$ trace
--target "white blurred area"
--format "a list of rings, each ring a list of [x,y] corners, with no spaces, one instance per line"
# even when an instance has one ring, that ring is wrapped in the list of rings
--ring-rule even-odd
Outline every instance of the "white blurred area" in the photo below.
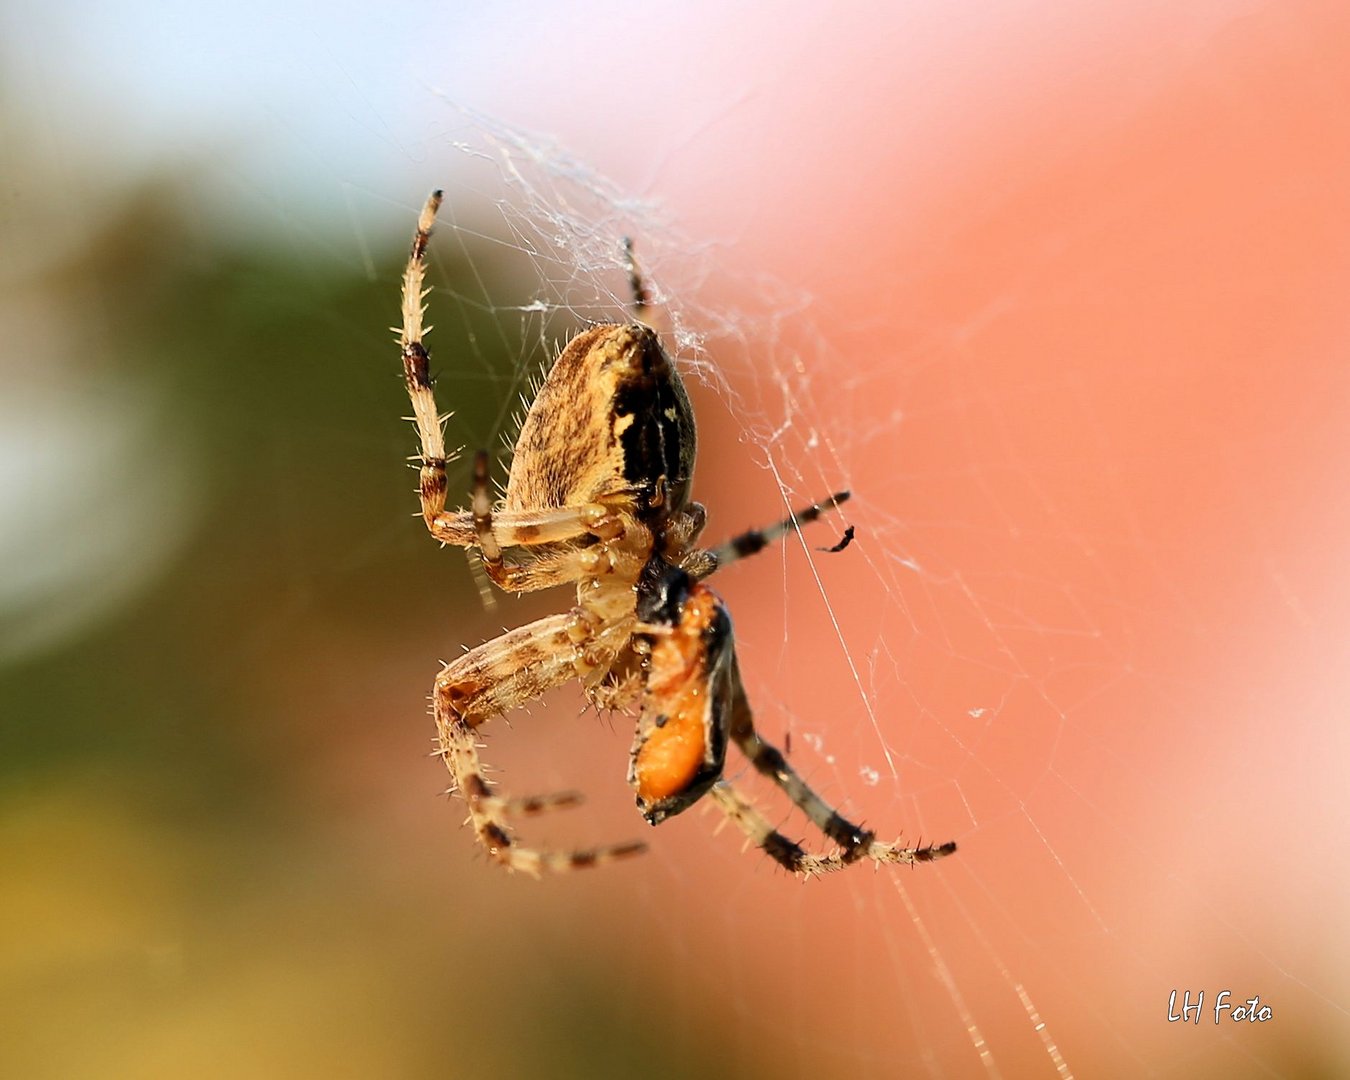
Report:
[[[0,589],[0,664],[12,664],[81,635],[134,600],[181,548],[199,517],[200,498],[191,481],[195,450],[169,420],[163,395],[116,374],[91,375],[52,346],[48,334],[43,359],[63,374],[37,382],[9,378],[0,405]],[[0,331],[10,343],[18,338],[6,313],[0,317]]]
[[[194,475],[200,457],[191,432],[176,418],[166,391],[126,368],[111,340],[118,313],[108,311],[104,276],[118,270],[89,264],[88,249],[123,206],[123,185],[144,167],[84,141],[75,129],[39,126],[39,115],[0,110],[0,121],[11,156],[0,246],[0,548],[0,665],[26,659],[80,635],[134,601],[178,552],[197,523],[202,478]],[[8,107],[25,99],[10,93]]]
[[[446,112],[444,101],[428,91],[434,85],[457,99],[483,102],[470,88],[510,87],[498,68],[510,51],[509,30],[459,4],[405,3],[376,10],[304,2],[171,5],[135,0],[129,3],[13,4],[0,11],[0,84],[6,104],[4,121],[28,134],[9,156],[53,179],[43,197],[98,202],[125,181],[165,171],[195,172],[193,193],[202,229],[245,242],[306,246],[361,259],[370,216],[384,214],[391,228],[426,181],[406,182],[441,133],[436,120]],[[4,227],[23,229],[33,207],[11,201]]]

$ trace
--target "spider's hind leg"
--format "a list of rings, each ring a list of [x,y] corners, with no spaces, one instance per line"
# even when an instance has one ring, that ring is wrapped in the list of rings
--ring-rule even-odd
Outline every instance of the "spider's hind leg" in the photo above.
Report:
[[[931,861],[955,852],[955,843],[909,849],[878,841],[874,832],[848,820],[822,798],[802,779],[780,750],[763,740],[755,729],[751,712],[733,651],[730,657],[727,679],[730,702],[729,735],[758,772],[772,781],[839,850],[831,855],[812,855],[771,827],[751,803],[723,781],[713,788],[711,795],[732,821],[752,840],[785,868],[808,877],[841,869],[866,858],[878,863]]]
[[[709,796],[750,842],[761,848],[784,868],[807,879],[845,869],[857,861],[847,859],[842,851],[825,854],[813,854],[774,828],[750,800],[725,781],[720,781],[709,791]],[[876,863],[899,863],[914,864],[934,861],[956,852],[955,842],[908,848],[871,839],[862,854]]]

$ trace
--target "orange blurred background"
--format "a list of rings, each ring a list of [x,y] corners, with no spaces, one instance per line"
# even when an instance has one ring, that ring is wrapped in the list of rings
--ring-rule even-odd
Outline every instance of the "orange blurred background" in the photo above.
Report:
[[[698,5],[652,18],[592,7],[473,16],[408,6],[406,55],[351,13],[245,13],[214,36],[167,17],[158,43],[279,80],[218,98],[213,129],[179,99],[184,141],[118,159],[110,132],[145,141],[142,105],[78,120],[90,63],[38,94],[35,61],[12,54],[6,144],[18,150],[5,221],[4,589],[0,592],[0,938],[1,1072],[26,1076],[465,1076],[1336,1075],[1347,1065],[1347,643],[1350,639],[1346,293],[1350,290],[1350,17],[1339,4],[1136,4],[1068,11],[1031,4],[896,13],[890,6],[729,16]],[[720,575],[760,726],[825,793],[879,829],[961,844],[956,858],[911,872],[859,870],[802,888],[696,810],[646,836],[626,789],[627,721],[582,715],[575,687],[496,727],[485,751],[518,792],[582,789],[590,804],[538,829],[552,843],[648,838],[649,856],[605,871],[539,883],[503,876],[478,856],[434,760],[424,702],[439,659],[568,602],[552,595],[483,606],[464,560],[421,535],[402,459],[414,449],[391,342],[401,257],[421,197],[441,184],[453,209],[436,242],[432,343],[454,442],[495,445],[544,335],[530,301],[621,289],[622,280],[519,249],[583,225],[604,245],[629,228],[698,371],[699,488],[716,539],[846,483],[856,544],[835,556],[836,523]],[[1272,1006],[1269,1023],[1214,1022],[1219,991]],[[1171,991],[1206,995],[1199,1024],[1168,1023]],[[545,135],[523,139],[453,107],[447,97]],[[602,190],[577,161],[616,181]]]

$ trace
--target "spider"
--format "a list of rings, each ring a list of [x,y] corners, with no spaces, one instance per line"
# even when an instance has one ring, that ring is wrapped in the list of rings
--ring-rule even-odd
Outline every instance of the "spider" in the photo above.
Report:
[[[503,503],[495,507],[490,495],[487,453],[475,454],[470,509],[447,512],[445,417],[435,402],[424,335],[426,251],[443,193],[435,191],[420,214],[402,285],[400,342],[405,380],[420,441],[419,484],[422,517],[432,536],[444,544],[476,549],[488,579],[506,591],[525,592],[574,583],[577,601],[570,609],[507,632],[447,664],[436,678],[431,701],[440,753],[467,808],[477,838],[492,860],[530,875],[593,866],[641,853],[647,845],[637,840],[585,850],[547,851],[525,847],[511,828],[516,820],[580,803],[577,793],[512,798],[488,783],[478,754],[480,725],[572,678],[579,678],[590,701],[601,709],[640,709],[628,774],[641,815],[654,826],[708,795],[747,838],[789,871],[807,878],[859,863],[925,863],[953,853],[955,843],[907,848],[879,841],[873,832],[844,819],[809,787],[778,750],[758,736],[739,672],[729,613],[703,579],[834,509],[850,496],[841,491],[767,528],[748,531],[715,548],[697,547],[707,512],[689,497],[697,443],[694,418],[683,384],[652,328],[640,320],[648,301],[630,249],[627,253],[636,316],[633,322],[595,325],[578,333],[557,357],[525,417],[512,457]],[[753,804],[722,778],[729,740],[834,843],[833,852],[812,854],[771,826]]]

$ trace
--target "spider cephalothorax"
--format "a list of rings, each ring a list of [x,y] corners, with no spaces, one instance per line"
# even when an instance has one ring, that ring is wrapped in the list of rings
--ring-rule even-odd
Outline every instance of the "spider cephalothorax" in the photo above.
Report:
[[[956,845],[910,848],[885,843],[841,817],[807,786],[778,751],[758,737],[738,670],[730,617],[702,579],[840,505],[849,495],[841,491],[765,530],[751,530],[711,550],[696,546],[707,514],[690,496],[696,449],[695,423],[687,393],[655,330],[639,321],[592,326],[576,335],[556,359],[529,409],[514,448],[504,501],[493,507],[485,451],[475,454],[471,509],[448,512],[443,420],[434,398],[422,327],[426,248],[442,195],[435,191],[422,211],[404,278],[400,335],[404,373],[421,444],[419,488],[425,525],[440,542],[476,549],[490,580],[515,593],[574,583],[577,602],[568,610],[505,633],[448,664],[436,679],[432,700],[440,751],[468,808],[477,838],[494,860],[529,873],[586,866],[640,852],[646,845],[635,841],[586,851],[548,852],[523,847],[510,829],[516,819],[580,802],[576,793],[512,798],[490,787],[479,760],[477,729],[489,719],[576,677],[597,707],[640,709],[629,774],[643,816],[654,825],[709,795],[750,839],[782,865],[807,877],[859,861],[924,862],[949,854]],[[838,846],[834,853],[813,856],[778,832],[721,777],[730,740]],[[645,293],[630,262],[636,308],[645,306]]]

